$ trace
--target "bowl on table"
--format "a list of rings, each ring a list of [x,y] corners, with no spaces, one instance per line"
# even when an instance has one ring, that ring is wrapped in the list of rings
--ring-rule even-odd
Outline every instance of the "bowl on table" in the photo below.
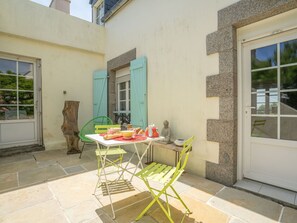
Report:
[[[131,139],[134,133],[134,131],[132,130],[124,130],[126,131],[121,131],[122,135],[124,139]]]
[[[183,145],[185,141],[185,139],[176,139],[174,142],[175,145],[178,146],[183,146]]]

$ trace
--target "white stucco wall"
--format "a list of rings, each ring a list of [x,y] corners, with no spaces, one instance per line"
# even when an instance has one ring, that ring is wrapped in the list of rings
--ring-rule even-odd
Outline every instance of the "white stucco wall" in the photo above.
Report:
[[[215,119],[219,118],[219,98],[206,98],[206,76],[219,73],[218,54],[206,56],[206,35],[217,30],[217,11],[238,1],[234,0],[216,1],[205,1],[189,0],[185,1],[175,0],[139,0],[131,1],[106,23],[106,61],[118,56],[134,48],[137,50],[137,57],[144,56],[148,57],[148,124],[155,123],[161,131],[165,119],[169,120],[174,138],[187,138],[194,134],[196,138],[188,167],[188,171],[203,175],[205,174],[205,160],[218,162],[218,144],[206,141],[206,121],[211,118]],[[154,152],[156,158],[164,161],[173,160],[173,152],[163,150]]]
[[[29,1],[9,0],[2,0],[0,4],[0,53],[6,53],[39,59],[41,59],[42,96],[43,128],[43,136],[46,149],[60,148],[58,144],[65,144],[65,139],[61,130],[61,126],[63,122],[63,117],[62,112],[65,100],[75,100],[80,101],[78,123],[79,127],[93,116],[92,111],[92,74],[94,70],[105,68],[103,51],[104,49],[104,28],[65,14],[56,10],[45,7]],[[68,92],[65,96],[63,93],[64,90]]]

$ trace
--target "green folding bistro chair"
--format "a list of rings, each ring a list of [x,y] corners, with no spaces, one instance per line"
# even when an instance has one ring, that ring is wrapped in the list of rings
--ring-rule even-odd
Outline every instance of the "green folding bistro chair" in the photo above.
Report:
[[[106,148],[101,145],[97,142],[97,147],[96,151],[95,151],[98,163],[98,180],[94,192],[94,196],[97,189],[101,187],[105,194],[109,196],[110,202],[111,207],[113,215],[113,219],[115,219],[115,212],[111,198],[111,194],[115,192],[117,193],[120,191],[120,187],[118,183],[120,179],[123,179],[122,168],[120,168],[123,159],[123,155],[126,154],[126,151],[119,147]],[[119,125],[95,125],[95,133],[101,134],[102,133],[106,133],[109,128],[113,127],[116,128],[121,126]],[[118,173],[119,177],[115,179],[109,181],[106,176],[114,173]],[[112,166],[116,167],[114,171],[108,171],[105,169]],[[108,156],[113,156],[118,157],[113,159],[107,157]]]
[[[180,157],[176,166],[171,166],[154,162],[148,166],[137,173],[136,176],[140,177],[144,182],[152,195],[153,199],[147,207],[137,216],[136,221],[140,220],[147,211],[152,207],[155,202],[157,202],[171,223],[175,223],[174,222],[171,216],[170,210],[170,206],[168,200],[168,196],[178,199],[186,209],[186,214],[190,214],[192,213],[184,202],[173,187],[173,183],[179,178],[184,171],[186,165],[188,160],[189,154],[192,149],[192,144],[194,139],[194,135],[192,137],[185,141],[183,145],[183,148],[180,154]],[[163,189],[159,190],[150,186],[149,181],[153,181],[158,182],[164,185]],[[159,199],[162,194],[164,194],[166,198],[167,211]],[[168,194],[167,191],[168,187],[173,191],[174,195]],[[184,220],[185,214],[182,220]]]
[[[79,157],[81,159],[82,154],[84,149],[85,144],[88,143],[94,143],[93,141],[85,137],[85,135],[90,134],[94,134],[95,132],[95,126],[98,125],[112,125],[113,123],[113,122],[109,117],[105,116],[98,116],[88,121],[81,129],[79,133],[79,135],[80,139],[83,144],[81,151],[81,153]]]

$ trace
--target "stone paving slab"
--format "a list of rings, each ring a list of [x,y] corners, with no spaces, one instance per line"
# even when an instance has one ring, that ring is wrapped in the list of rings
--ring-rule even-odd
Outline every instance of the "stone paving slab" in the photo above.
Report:
[[[125,193],[121,194],[122,198],[114,202],[114,208],[116,211],[116,219],[113,221],[117,223],[130,222],[134,222],[135,219],[142,210],[148,205],[151,200],[151,198],[150,193],[146,192],[140,192],[136,193],[135,192],[132,196],[128,194],[130,193]],[[112,216],[110,205],[104,205],[103,207],[95,211],[101,216],[103,211],[104,212],[108,214],[108,216]],[[149,213],[153,210],[158,207],[155,203],[151,209]],[[152,222],[154,222],[151,217],[147,218]]]
[[[95,161],[89,161],[91,162],[87,162],[80,165],[83,167],[88,171],[98,170],[96,169],[98,168],[97,161],[93,162]]]
[[[92,199],[91,200],[87,200],[80,203],[72,207],[65,210],[65,212],[69,220],[73,223],[78,223],[82,222],[89,221],[97,217],[95,210],[99,208],[99,203]]]
[[[264,223],[277,222],[281,214],[282,208],[280,204],[274,202],[254,195],[253,194],[231,188],[226,187],[223,189],[212,198],[208,202],[208,204],[229,214],[239,218],[248,222],[259,222]]]
[[[61,207],[65,209],[70,208],[77,205],[82,202],[93,199],[96,200],[93,194],[95,186],[97,182],[97,178],[96,171],[92,171],[94,172],[89,172],[81,174],[74,175],[70,177],[65,178],[49,182],[48,183],[49,188],[55,195],[59,201]]]
[[[190,210],[193,213],[188,216],[185,217],[184,221],[185,223],[202,222],[207,222],[224,223],[228,222],[229,216],[223,212],[215,208],[210,206],[203,202],[198,201],[194,199],[187,195],[181,195],[182,198]],[[172,215],[173,221],[176,222],[181,222],[181,221],[184,216],[185,210],[186,210],[184,206],[182,205],[180,201],[175,199],[175,200],[170,201],[170,208]],[[158,222],[165,222],[168,220],[167,219],[160,207],[151,214],[150,215]]]
[[[8,174],[4,174],[0,175],[0,191],[3,191],[9,189],[18,187],[17,173],[6,173]]]
[[[0,202],[1,206],[0,211],[0,216],[7,215],[13,212],[30,207],[43,202],[53,199],[53,195],[46,184],[41,184],[33,186],[13,191],[1,194],[0,195]]]
[[[18,210],[7,215],[0,217],[0,222],[5,223],[13,223],[11,222],[18,223],[34,222],[53,223],[51,222],[59,223],[68,223],[67,219],[66,219],[64,214],[57,201],[55,200],[50,200],[22,209]]]
[[[25,161],[13,162],[1,165],[0,166],[0,175],[8,173],[15,173],[21,171],[37,168],[38,167],[35,160],[23,160]]]
[[[66,149],[61,149],[63,150],[53,150],[37,152],[33,153],[34,157],[35,157],[36,161],[42,161],[53,160],[57,160],[59,159],[67,156],[66,153],[67,153]]]
[[[283,213],[281,219],[280,218],[280,223],[293,223],[297,222],[297,210],[295,209],[290,208],[288,207],[284,207]]]
[[[0,165],[5,164],[16,162],[18,162],[28,160],[35,160],[32,154],[30,153],[23,153],[25,154],[20,154],[12,156],[5,157],[1,157],[0,160]]]
[[[67,168],[68,167],[80,165],[84,163],[86,163],[91,161],[93,160],[88,157],[89,156],[83,156],[80,160],[77,154],[71,154],[73,155],[69,155],[69,156],[57,159],[57,161],[63,168]],[[95,160],[94,161],[95,163]]]
[[[22,186],[38,183],[47,181],[48,180],[57,178],[63,176],[67,175],[66,174],[62,168],[58,165],[50,165],[52,166],[47,166],[42,168],[32,169],[21,171],[19,173],[19,185]]]

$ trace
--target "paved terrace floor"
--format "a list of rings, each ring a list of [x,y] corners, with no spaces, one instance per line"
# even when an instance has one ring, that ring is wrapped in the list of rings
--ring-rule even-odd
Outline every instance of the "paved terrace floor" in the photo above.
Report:
[[[151,197],[145,186],[137,177],[132,180],[133,188],[127,192],[113,195],[117,218],[113,221],[110,217],[110,207],[108,203],[108,196],[102,196],[96,192],[96,196],[93,195],[95,185],[97,181],[96,160],[94,153],[94,147],[88,147],[81,160],[75,155],[67,156],[65,149],[24,154],[4,158],[0,158],[0,223],[38,222],[51,223],[76,223],[80,222],[89,223],[126,223],[133,222],[135,218],[150,201]],[[175,183],[175,187],[193,213],[185,218],[186,223],[267,223],[265,222],[297,223],[297,210],[247,192],[225,186],[185,172],[182,177]],[[168,222],[161,209],[156,204],[139,223],[163,223]],[[170,203],[174,221],[179,223],[182,218],[184,211],[178,201],[172,199]]]

